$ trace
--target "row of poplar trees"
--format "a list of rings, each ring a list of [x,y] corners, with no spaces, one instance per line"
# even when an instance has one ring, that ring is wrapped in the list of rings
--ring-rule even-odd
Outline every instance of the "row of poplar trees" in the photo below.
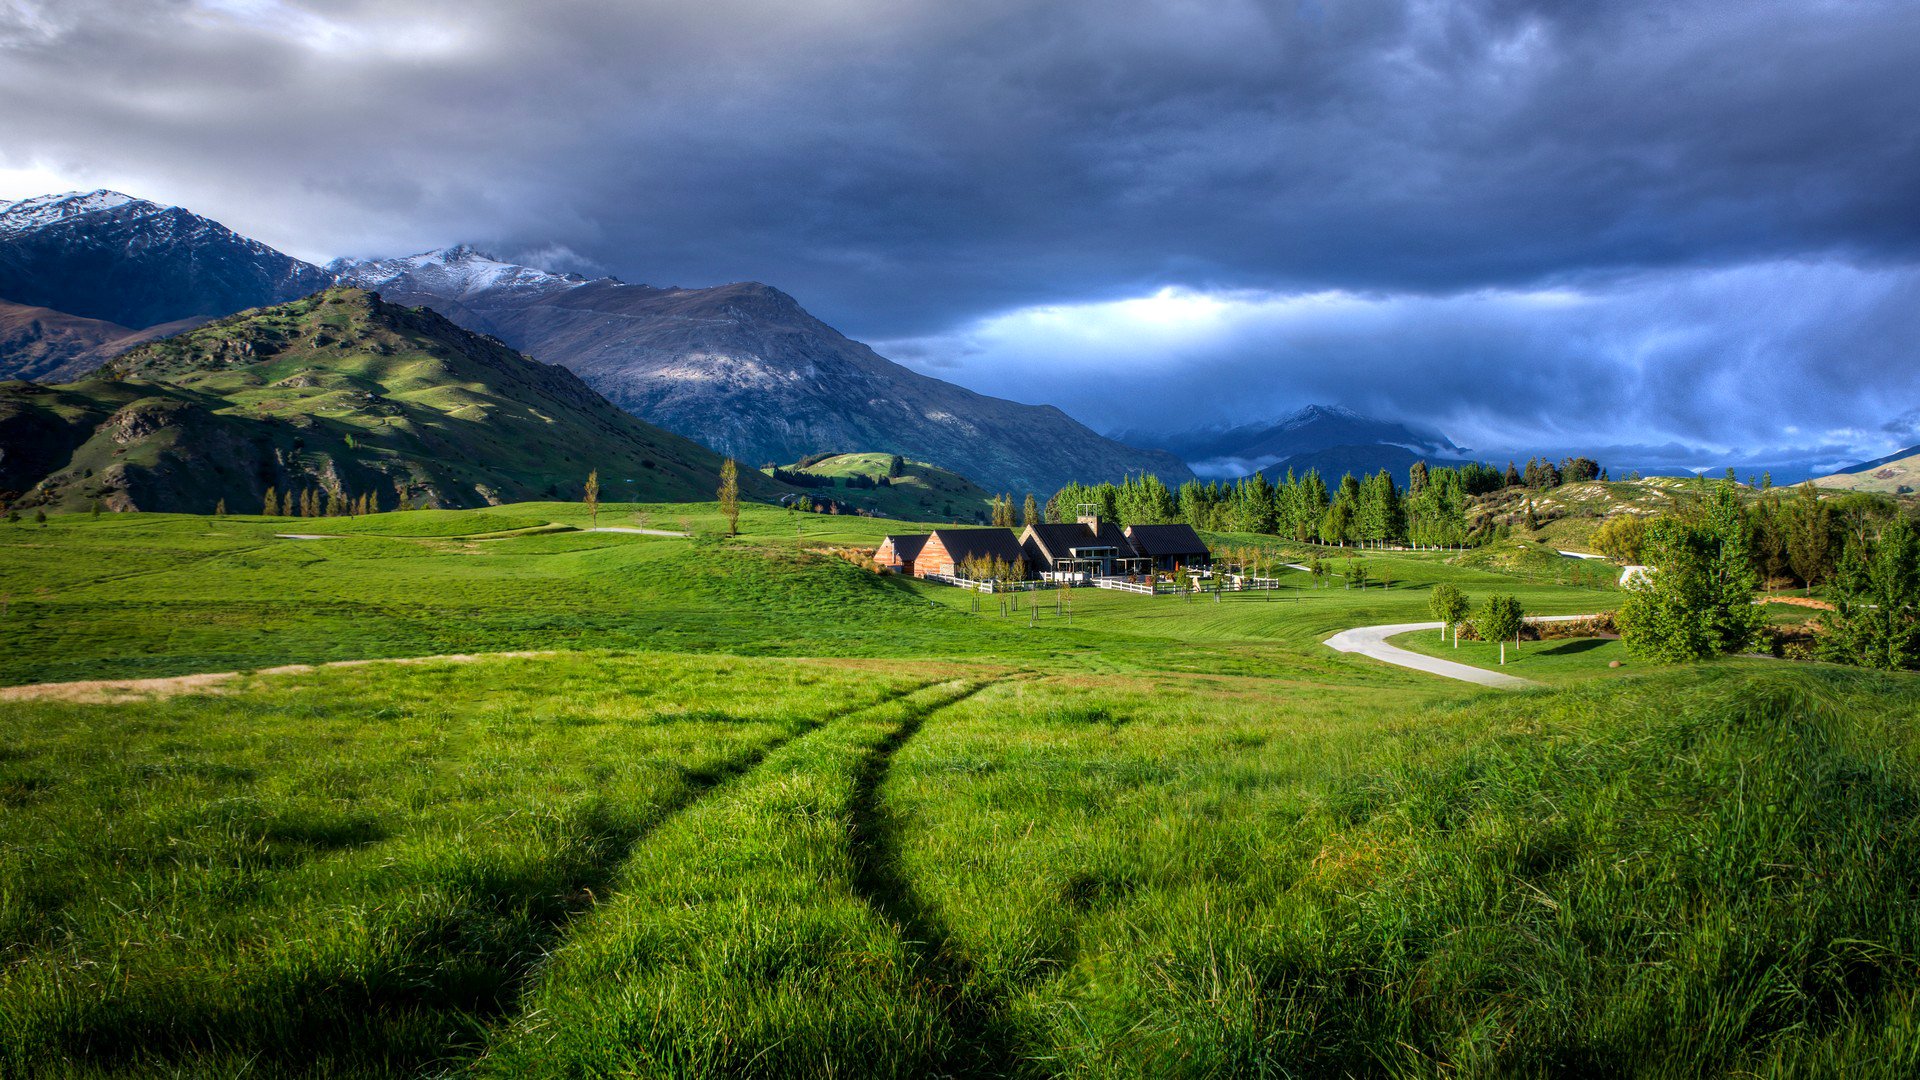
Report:
[[[358,516],[380,512],[376,495],[371,492],[355,497],[337,491],[308,488],[298,492],[288,491],[284,496],[274,487],[269,486],[264,496],[262,514],[271,517],[319,517]]]

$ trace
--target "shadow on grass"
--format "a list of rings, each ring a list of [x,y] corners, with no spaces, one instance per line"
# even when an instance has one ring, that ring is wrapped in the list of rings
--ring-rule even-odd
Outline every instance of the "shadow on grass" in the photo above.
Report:
[[[1579,639],[1568,641],[1554,647],[1543,649],[1537,649],[1532,653],[1536,656],[1570,656],[1590,651],[1608,644],[1609,639],[1599,639]]]

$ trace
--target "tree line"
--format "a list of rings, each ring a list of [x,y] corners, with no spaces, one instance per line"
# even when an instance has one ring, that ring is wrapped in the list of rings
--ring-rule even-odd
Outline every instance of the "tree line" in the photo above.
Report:
[[[1119,484],[1069,484],[1047,501],[1046,520],[1073,522],[1083,506],[1091,506],[1099,517],[1125,525],[1183,523],[1208,531],[1253,533],[1343,546],[1405,542],[1417,546],[1459,546],[1478,542],[1485,537],[1469,525],[1468,510],[1473,496],[1504,486],[1503,474],[1485,465],[1431,467],[1420,461],[1410,469],[1408,486],[1402,490],[1387,469],[1363,479],[1347,473],[1331,490],[1315,469],[1297,477],[1291,470],[1279,482],[1269,482],[1262,473],[1230,482],[1187,481],[1174,493],[1154,474],[1134,476]]]

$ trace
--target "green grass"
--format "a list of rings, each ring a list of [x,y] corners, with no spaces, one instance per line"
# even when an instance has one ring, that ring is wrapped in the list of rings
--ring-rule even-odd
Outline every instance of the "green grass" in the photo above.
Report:
[[[460,512],[423,511],[328,519],[201,518],[183,515],[55,515],[48,525],[0,525],[0,593],[10,597],[0,623],[0,684],[251,669],[285,663],[546,648],[647,648],[779,655],[942,656],[1252,671],[1278,663],[1324,672],[1359,667],[1319,646],[1323,638],[1350,625],[1424,618],[1427,586],[1445,579],[1472,591],[1515,590],[1530,612],[1593,611],[1599,594],[1455,566],[1429,555],[1372,555],[1367,561],[1375,576],[1390,572],[1394,587],[1349,590],[1293,572],[1280,593],[1235,595],[1220,603],[1078,589],[1071,627],[1042,595],[1043,617],[1007,617],[970,615],[972,594],[941,586],[878,576],[811,547],[877,544],[887,523],[747,507],[739,539],[724,543],[613,533],[508,533],[550,523],[585,529],[592,518],[579,504],[538,503]],[[603,506],[599,522],[719,534],[719,512],[711,504]],[[278,532],[338,534],[348,538],[313,541],[275,539]]]
[[[1320,641],[1350,625],[1425,620],[1431,584],[1518,595],[1530,614],[1604,611],[1618,595],[1435,553],[1367,553],[1389,588],[1346,589],[1290,572],[1277,593],[1175,599],[1086,590],[1002,598],[876,576],[811,545],[862,545],[889,525],[856,518],[807,518],[749,506],[740,539],[717,543],[711,505],[603,507],[600,523],[691,529],[697,540],[520,529],[589,523],[579,505],[526,504],[466,512],[301,522],[117,514],[0,528],[0,682],[249,669],[302,661],[537,648],[542,654],[245,676],[193,697],[0,701],[0,1076],[1160,1076],[1911,1075],[1920,1068],[1920,746],[1920,679],[1781,662],[1605,668],[1612,645],[1530,641],[1505,670],[1554,685],[1516,695],[1335,654]],[[1473,645],[1443,649],[1433,633],[1397,643],[1472,663]],[[339,541],[275,541],[273,531],[350,533]]]
[[[1388,640],[1391,645],[1419,653],[1547,683],[1561,683],[1596,678],[1619,677],[1660,670],[1667,666],[1631,658],[1619,639],[1593,638],[1555,639],[1523,642],[1519,647],[1508,641],[1503,666],[1499,644],[1461,639],[1456,647],[1450,635],[1443,643],[1439,631],[1421,631],[1396,636]],[[1611,662],[1620,662],[1620,668],[1608,667]]]
[[[842,713],[903,693],[916,683],[884,672],[839,672],[821,665],[654,656],[584,656],[359,668],[259,680],[230,697],[185,697],[133,707],[44,703],[0,707],[0,797],[7,819],[0,878],[0,1074],[63,1058],[113,1069],[192,1063],[195,1068],[407,1072],[473,1053],[494,1021],[515,1010],[529,975],[575,917],[612,888],[635,845],[666,818],[784,742]]]

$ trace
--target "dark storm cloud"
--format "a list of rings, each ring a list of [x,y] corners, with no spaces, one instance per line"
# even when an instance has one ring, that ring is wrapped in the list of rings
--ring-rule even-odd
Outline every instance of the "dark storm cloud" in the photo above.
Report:
[[[947,351],[994,313],[1150,295],[1162,287],[1283,296],[1332,290],[1399,301],[1450,300],[1399,340],[1438,350],[1421,356],[1380,341],[1344,384],[1267,393],[1277,405],[1334,393],[1352,405],[1405,406],[1407,380],[1430,380],[1434,404],[1512,424],[1589,408],[1658,442],[1675,433],[1721,447],[1756,437],[1761,417],[1732,417],[1714,395],[1744,396],[1738,350],[1793,354],[1786,368],[1815,381],[1795,392],[1870,429],[1913,407],[1904,342],[1849,327],[1846,362],[1828,365],[1820,319],[1775,334],[1765,298],[1793,287],[1797,262],[1835,268],[1869,290],[1897,289],[1920,252],[1920,6],[1901,2],[1209,2],[744,2],[500,5],[249,0],[158,3],[0,3],[0,166],[117,185],[198,208],[302,255],[386,254],[464,240],[656,284],[768,279],[855,336],[923,341],[924,364],[987,373],[994,360]],[[1147,363],[1166,373],[1205,351],[1214,375],[1284,387],[1275,344],[1247,326],[1200,349],[1174,333]],[[1487,314],[1473,294],[1550,288],[1599,299],[1613,314],[1594,339],[1560,340],[1537,312]],[[1660,275],[1666,300],[1731,271],[1755,291],[1687,319],[1703,348],[1649,347],[1643,325],[1673,325],[1671,310],[1629,306]],[[1513,370],[1495,400],[1435,370],[1499,356]],[[1080,382],[1055,399],[1088,415],[1126,411]]]

